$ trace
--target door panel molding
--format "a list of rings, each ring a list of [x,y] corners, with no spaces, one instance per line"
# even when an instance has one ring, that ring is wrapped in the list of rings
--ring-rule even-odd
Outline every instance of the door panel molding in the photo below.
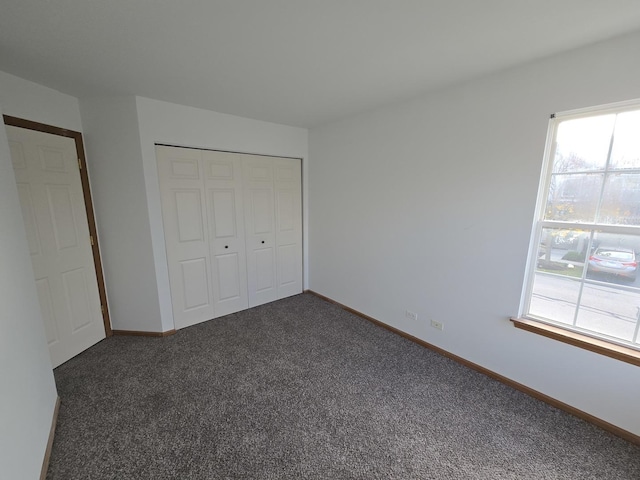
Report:
[[[104,279],[104,274],[102,266],[94,212],[87,169],[83,138],[81,132],[66,129],[36,122],[7,115],[3,115],[4,125],[11,126],[56,135],[73,139],[75,143],[76,151],[80,169],[80,175],[84,200],[86,215],[90,234],[93,240],[92,248],[93,261],[95,268],[99,295],[102,308],[101,316],[102,315],[105,334],[108,337],[113,334],[111,326]]]

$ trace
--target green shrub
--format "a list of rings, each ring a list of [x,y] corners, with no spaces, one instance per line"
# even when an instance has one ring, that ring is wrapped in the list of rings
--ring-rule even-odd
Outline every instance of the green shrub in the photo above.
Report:
[[[584,261],[584,255],[581,253],[577,251],[568,251],[562,258],[562,259],[567,261],[582,262]]]

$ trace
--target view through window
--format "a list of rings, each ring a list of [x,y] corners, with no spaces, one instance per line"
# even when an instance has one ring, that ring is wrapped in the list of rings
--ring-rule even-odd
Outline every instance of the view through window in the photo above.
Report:
[[[640,276],[638,269],[640,246],[640,103],[578,113],[557,115],[551,120],[548,145],[538,203],[537,216],[523,312],[525,317],[640,349]]]

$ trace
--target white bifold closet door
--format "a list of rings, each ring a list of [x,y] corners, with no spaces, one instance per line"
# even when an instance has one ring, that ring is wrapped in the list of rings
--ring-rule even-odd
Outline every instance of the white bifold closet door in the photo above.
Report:
[[[249,306],[257,306],[281,298],[301,293],[302,289],[302,234],[301,187],[301,168],[299,160],[251,155],[245,155],[243,159],[246,234],[249,292]]]
[[[230,314],[247,308],[248,302],[244,224],[242,204],[241,164],[238,155],[224,152],[202,151],[202,156],[205,173],[206,209],[208,218],[210,258],[212,265],[214,301],[214,317]]]
[[[297,160],[274,158],[273,162],[275,177],[274,181],[275,189],[276,251],[277,267],[276,276],[277,280],[278,298],[283,298],[301,293],[302,289],[302,213],[301,190],[301,161]]]
[[[175,326],[181,328],[302,292],[301,166],[299,160],[164,146],[156,146],[168,265]]]
[[[214,317],[214,305],[208,236],[208,225],[204,199],[205,194],[201,152],[197,150],[157,147],[158,168],[160,181],[164,229],[174,317],[176,328],[192,325],[205,319]]]

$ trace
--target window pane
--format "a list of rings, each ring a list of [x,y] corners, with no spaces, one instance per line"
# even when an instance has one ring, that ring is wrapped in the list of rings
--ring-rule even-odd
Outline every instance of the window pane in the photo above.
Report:
[[[556,147],[553,165],[553,173],[599,170],[603,170],[608,156],[612,133],[616,115],[612,114],[564,121],[559,124],[556,139]]]
[[[535,272],[553,273],[554,274],[581,279],[589,246],[589,231],[573,229],[572,230],[551,228],[544,228],[542,232],[540,244],[538,250],[538,258]]]
[[[620,169],[631,168],[640,168],[640,111],[633,111],[619,114],[617,118],[614,137],[611,160],[610,164],[612,168]]]
[[[598,222],[602,223],[624,225],[640,225],[640,174],[612,174],[607,176],[604,189],[602,203],[600,210]]]
[[[614,284],[622,284],[640,287],[640,282],[637,273],[638,267],[637,254],[640,250],[640,236],[595,232],[591,253],[588,262],[587,278]]]
[[[573,323],[580,284],[578,280],[567,277],[559,276],[538,272],[536,272],[533,287],[529,310],[529,314],[542,318],[544,318],[571,325]]]
[[[580,307],[578,315],[577,326],[589,330],[627,341],[632,341],[640,310],[640,294],[622,290],[613,286],[590,285],[586,284],[583,290]]]
[[[582,222],[594,222],[596,211],[604,177],[604,174],[570,174],[568,175],[553,175],[550,182],[547,207],[545,213],[545,220],[551,220]]]

